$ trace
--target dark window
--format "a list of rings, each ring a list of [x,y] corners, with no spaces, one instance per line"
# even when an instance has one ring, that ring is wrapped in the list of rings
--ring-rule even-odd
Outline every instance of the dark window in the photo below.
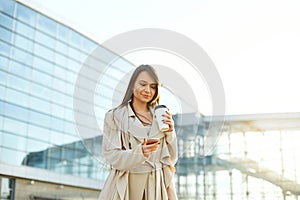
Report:
[[[6,177],[1,177],[0,192],[0,199],[3,200],[14,200],[15,198],[14,199],[15,193],[15,179],[10,178]]]

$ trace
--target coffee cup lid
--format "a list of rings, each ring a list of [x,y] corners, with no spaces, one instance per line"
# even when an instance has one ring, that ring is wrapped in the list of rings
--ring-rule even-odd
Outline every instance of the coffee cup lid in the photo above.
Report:
[[[167,106],[163,105],[157,105],[154,110],[161,108],[167,108]]]

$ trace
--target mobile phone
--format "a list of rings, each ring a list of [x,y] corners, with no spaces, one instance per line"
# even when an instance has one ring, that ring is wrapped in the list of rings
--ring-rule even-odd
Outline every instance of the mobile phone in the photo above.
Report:
[[[158,143],[160,142],[159,138],[148,138],[146,143],[147,145],[151,144]]]

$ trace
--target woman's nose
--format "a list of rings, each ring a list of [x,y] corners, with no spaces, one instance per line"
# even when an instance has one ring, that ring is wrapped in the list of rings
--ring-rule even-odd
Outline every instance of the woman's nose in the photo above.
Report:
[[[150,85],[146,85],[145,87],[145,91],[148,92],[150,92]]]

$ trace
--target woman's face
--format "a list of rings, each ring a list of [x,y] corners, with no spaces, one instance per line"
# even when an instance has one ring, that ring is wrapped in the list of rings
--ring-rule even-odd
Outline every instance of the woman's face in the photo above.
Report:
[[[134,85],[134,89],[133,87],[134,93],[133,98],[134,102],[138,101],[141,103],[146,103],[150,102],[153,98],[157,89],[157,84],[147,71],[142,71],[138,76]]]

